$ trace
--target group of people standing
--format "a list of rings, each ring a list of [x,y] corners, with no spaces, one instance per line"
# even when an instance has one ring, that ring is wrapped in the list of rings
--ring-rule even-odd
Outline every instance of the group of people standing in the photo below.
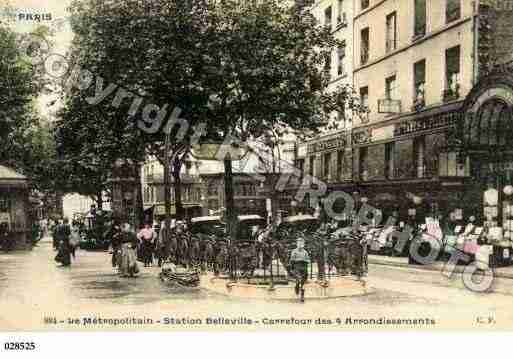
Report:
[[[145,224],[137,234],[130,224],[124,223],[122,226],[114,225],[114,232],[112,236],[112,266],[117,268],[120,275],[124,277],[132,277],[139,272],[137,261],[143,262],[145,267],[150,267],[153,263],[154,254],[157,237],[157,234],[150,224]]]

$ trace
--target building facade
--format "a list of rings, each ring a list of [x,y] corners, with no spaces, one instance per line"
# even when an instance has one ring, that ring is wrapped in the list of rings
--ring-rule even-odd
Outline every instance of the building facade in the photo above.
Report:
[[[248,173],[233,173],[234,198],[236,211],[238,215],[260,215],[265,218],[268,214],[267,193],[265,185],[267,176]],[[225,207],[224,171],[219,173],[202,174],[201,179],[204,185],[203,188],[204,208],[208,209],[208,214],[219,212]]]
[[[509,87],[506,74],[509,68],[498,70],[496,65],[506,63],[511,59],[513,39],[512,12],[499,7],[495,1],[433,0],[353,0],[353,86],[368,112],[352,118],[352,127],[338,133],[317,138],[302,145],[304,156],[304,172],[323,180],[328,186],[328,190],[341,189],[358,192],[372,204],[388,212],[398,211],[404,216],[421,218],[426,215],[441,215],[446,217],[452,214],[462,219],[474,214],[481,221],[489,220],[490,213],[501,223],[502,208],[484,210],[484,192],[491,188],[502,193],[510,175],[506,158],[499,165],[477,150],[495,153],[501,140],[500,131],[509,128]],[[503,79],[490,93],[490,78]],[[491,99],[479,96],[491,95]],[[501,151],[508,151],[503,145]],[[470,123],[466,128],[461,124]]]
[[[339,86],[352,85],[353,65],[353,48],[352,44],[353,38],[353,0],[320,0],[313,1],[310,10],[312,14],[320,24],[330,29],[334,38],[341,42],[341,46],[333,49],[330,57],[326,59],[325,66],[330,75],[331,80],[326,90],[329,92],[336,90]],[[334,113],[332,119],[338,123],[341,129],[346,129],[351,125],[351,121],[346,121],[347,114],[338,113]]]
[[[160,218],[165,216],[165,197],[164,174],[164,169],[160,162],[154,158],[149,158],[142,167],[141,182],[142,186],[143,202],[145,210],[151,209],[153,217]],[[204,214],[202,210],[203,193],[203,185],[193,161],[185,161],[181,175],[181,200],[187,216],[198,216]],[[171,211],[172,216],[176,215],[174,180],[172,174],[170,177],[170,189]]]
[[[191,156],[184,164],[181,176],[181,189],[182,201],[187,217],[192,217],[219,213],[225,208],[225,191],[223,165],[218,161],[200,161]],[[267,217],[268,197],[266,174],[257,174],[251,171],[251,165],[244,161],[234,161],[234,172],[233,176],[234,196],[237,213],[241,215],[248,214],[258,214]],[[153,216],[157,218],[165,216],[164,183],[164,168],[156,159],[148,159],[142,169],[142,184],[143,200],[145,209],[153,208]],[[176,215],[175,202],[174,181],[171,175],[170,192],[171,206],[171,214]],[[286,150],[283,154],[293,159],[296,152],[289,155]]]

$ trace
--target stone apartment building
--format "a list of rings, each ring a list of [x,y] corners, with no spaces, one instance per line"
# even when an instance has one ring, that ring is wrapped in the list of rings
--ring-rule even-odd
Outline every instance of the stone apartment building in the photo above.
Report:
[[[191,156],[190,160],[186,161],[181,175],[182,189],[182,201],[187,217],[192,217],[219,213],[225,207],[224,188],[224,175],[222,163],[217,161],[202,161],[196,160]],[[267,217],[267,203],[268,191],[266,191],[266,174],[257,174],[250,171],[246,168],[240,168],[238,161],[234,161],[235,172],[233,176],[236,208],[239,214],[258,214]],[[142,183],[143,201],[145,209],[152,209],[154,218],[163,217],[165,213],[164,186],[164,170],[161,164],[155,159],[148,159],[142,168]],[[173,180],[171,176],[171,214],[175,215],[176,211],[174,204],[175,200]]]
[[[337,121],[340,129],[336,132],[328,133],[301,145],[298,149],[298,167],[306,173],[321,179],[326,182],[332,184],[349,181],[351,180],[351,173],[346,171],[351,168],[352,155],[351,150],[351,142],[347,140],[352,126],[351,113],[335,113],[331,115],[333,121]],[[333,49],[331,57],[326,61],[326,65],[329,69],[331,81],[327,88],[328,92],[336,90],[339,86],[353,85],[353,69],[354,65],[353,42],[353,29],[354,5],[353,0],[322,0],[313,2],[310,10],[320,23],[330,28],[334,37],[343,43],[342,47]]]
[[[511,88],[509,80],[511,73],[509,66],[493,67],[497,64],[508,64],[513,43],[512,12],[497,1],[432,0],[353,0],[352,31],[352,83],[362,102],[368,109],[368,113],[353,118],[351,128],[338,134],[317,138],[303,144],[304,168],[306,172],[324,180],[331,190],[340,189],[359,192],[373,204],[387,211],[398,210],[405,215],[439,214],[446,215],[452,212],[462,217],[474,215],[482,219],[495,210],[494,217],[502,223],[503,207],[484,210],[483,192],[490,187],[501,193],[513,178],[508,154],[509,132],[511,121]]]

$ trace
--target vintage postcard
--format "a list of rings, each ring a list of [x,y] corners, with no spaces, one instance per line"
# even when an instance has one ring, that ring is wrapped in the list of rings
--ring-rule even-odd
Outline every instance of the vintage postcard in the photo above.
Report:
[[[513,329],[513,1],[503,0],[259,0],[0,0],[0,331],[18,332],[133,331],[505,331]],[[31,350],[30,343],[6,342],[5,351]]]

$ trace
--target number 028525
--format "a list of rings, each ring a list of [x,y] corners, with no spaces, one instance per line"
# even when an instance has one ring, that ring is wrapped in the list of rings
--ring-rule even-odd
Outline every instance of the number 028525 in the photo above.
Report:
[[[35,350],[37,345],[33,342],[5,342],[4,345],[4,350],[7,351],[28,351]]]

